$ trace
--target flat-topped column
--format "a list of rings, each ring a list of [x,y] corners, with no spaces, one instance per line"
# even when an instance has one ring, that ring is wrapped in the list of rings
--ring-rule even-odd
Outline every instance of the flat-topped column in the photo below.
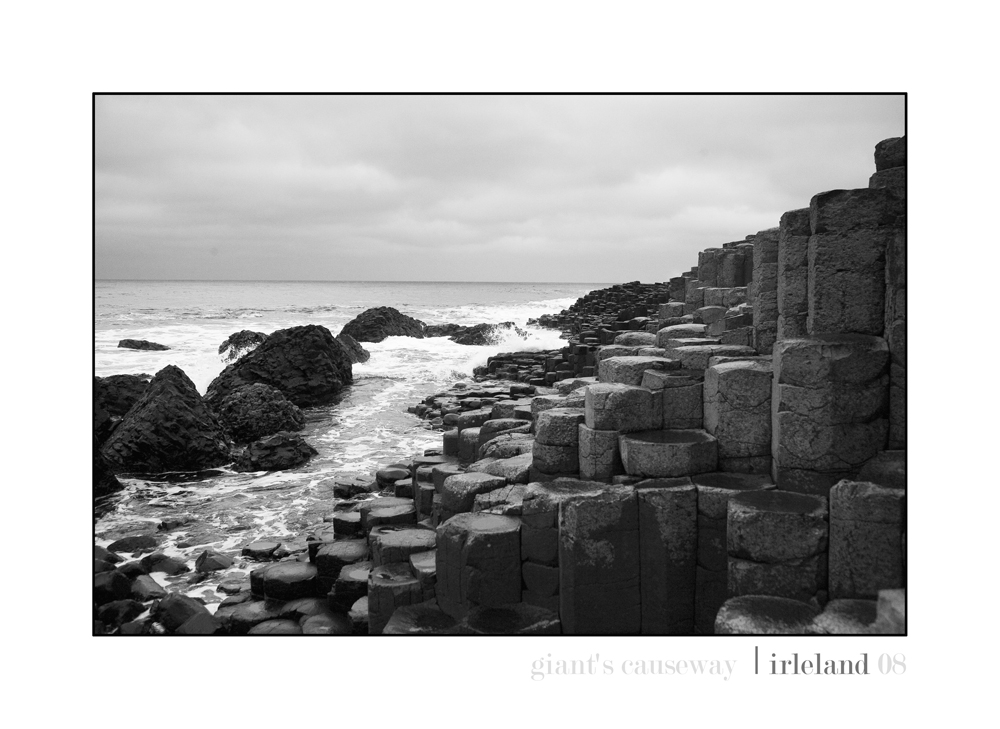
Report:
[[[773,345],[777,338],[777,326],[778,314],[777,291],[778,248],[779,228],[774,228],[759,232],[754,238],[753,275],[752,285],[753,321],[753,346],[759,354],[769,355]]]
[[[807,336],[808,301],[808,243],[811,233],[809,207],[785,212],[780,219],[778,246],[777,292],[778,317],[777,326],[777,339],[795,338]]]

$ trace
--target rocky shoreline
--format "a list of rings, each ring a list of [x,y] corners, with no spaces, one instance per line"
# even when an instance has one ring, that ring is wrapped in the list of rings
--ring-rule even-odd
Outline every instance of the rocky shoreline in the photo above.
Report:
[[[857,634],[905,632],[905,381],[905,138],[880,141],[869,187],[819,193],[806,208],[785,213],[778,226],[699,253],[696,267],[661,284],[628,283],[590,293],[561,313],[532,323],[562,330],[568,343],[558,351],[498,353],[468,381],[429,396],[409,410],[441,433],[441,445],[361,479],[336,483],[329,511],[297,540],[252,542],[233,554],[193,548],[184,561],[160,552],[154,535],[131,535],[95,550],[94,634]],[[114,490],[115,474],[196,471],[235,463],[234,470],[293,469],[308,461],[314,449],[299,436],[303,409],[329,403],[349,384],[362,341],[446,334],[387,307],[366,311],[335,337],[323,327],[297,327],[260,338],[248,331],[220,347],[237,355],[201,397],[183,372],[170,366],[151,377],[95,378],[95,495]],[[226,595],[214,613],[200,600],[164,589],[154,574],[188,585],[237,567],[251,572],[220,580],[218,591]],[[451,332],[450,337],[489,335],[486,328]]]

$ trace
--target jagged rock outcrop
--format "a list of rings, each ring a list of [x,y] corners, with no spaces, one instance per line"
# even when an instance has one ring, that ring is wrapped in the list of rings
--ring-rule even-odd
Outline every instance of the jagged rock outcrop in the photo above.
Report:
[[[235,442],[242,443],[250,442],[281,431],[300,431],[304,425],[305,419],[300,409],[292,403],[277,389],[261,383],[255,383],[238,389],[222,399],[217,411],[220,420],[226,432]]]
[[[317,451],[299,436],[288,432],[281,432],[251,443],[234,464],[233,469],[239,472],[285,470],[297,467],[309,461],[312,456],[317,455]]]
[[[116,472],[154,473],[193,470],[223,465],[229,461],[229,443],[215,414],[206,406],[194,385],[181,369],[173,365],[169,365],[158,372],[141,398],[134,405],[103,446],[101,452]]]
[[[528,333],[516,326],[511,322],[504,322],[497,324],[490,324],[486,323],[467,327],[462,331],[450,337],[451,340],[459,344],[480,346],[498,343],[506,332],[513,331],[524,339]]]
[[[341,390],[353,380],[351,359],[346,347],[323,326],[307,325],[275,331],[259,347],[227,367],[208,387],[204,400],[213,408],[219,408],[223,399],[240,388],[255,383],[266,384],[282,392],[292,402],[300,408],[330,403]]]
[[[342,332],[335,338],[345,346],[351,358],[352,363],[360,363],[367,362],[370,357],[370,353],[362,347],[360,343],[349,334]]]
[[[346,333],[359,342],[380,342],[390,336],[409,336],[417,338],[424,338],[424,325],[421,321],[408,316],[391,307],[376,307],[363,312],[342,328],[341,334]]]
[[[101,452],[98,441],[95,435],[93,443],[93,497],[98,498],[122,489],[123,485],[117,479],[111,469],[111,465]]]
[[[255,349],[267,339],[268,335],[264,333],[247,330],[242,330],[230,335],[219,347],[218,353],[222,356],[224,361],[229,362],[233,362]]]
[[[171,347],[145,340],[123,339],[118,343],[118,348],[123,348],[141,350],[149,350],[154,351],[167,350]]]

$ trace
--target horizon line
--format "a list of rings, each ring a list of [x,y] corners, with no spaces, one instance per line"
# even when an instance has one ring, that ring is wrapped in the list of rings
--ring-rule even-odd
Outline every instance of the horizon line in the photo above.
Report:
[[[331,279],[327,280],[311,279],[179,279],[95,278],[93,282],[167,282],[190,283],[196,282],[213,283],[377,283],[405,283],[482,284],[486,283],[507,284],[564,284],[568,285],[587,284],[608,284],[613,282],[590,281],[517,281],[455,280],[374,280],[370,279],[356,280]]]

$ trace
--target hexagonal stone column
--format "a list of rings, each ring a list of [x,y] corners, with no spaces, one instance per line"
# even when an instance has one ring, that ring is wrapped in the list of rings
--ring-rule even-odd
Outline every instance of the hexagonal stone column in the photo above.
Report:
[[[519,602],[521,594],[520,520],[503,516],[481,513],[473,514],[463,513],[453,517],[437,528],[436,571],[437,575],[436,592],[439,605],[448,614],[457,619],[464,617],[473,606],[494,607]]]
[[[703,374],[697,371],[686,370],[671,372],[646,372],[641,386],[652,390],[659,395],[659,400],[662,408],[660,428],[665,429],[697,429],[703,427]]]
[[[642,633],[649,635],[677,635],[692,634],[694,627],[694,617],[697,555],[697,490],[688,477],[673,479],[657,479],[640,482],[636,487],[639,521],[642,621]]]
[[[581,422],[578,426],[579,470],[581,479],[609,482],[614,475],[624,473],[624,467],[621,461],[619,447],[619,433],[614,430],[596,430],[588,427]]]
[[[764,355],[770,354],[773,345],[777,338],[778,305],[777,300],[777,280],[779,237],[779,228],[774,228],[756,233],[754,241],[752,292],[753,312],[753,345],[757,352]]]
[[[711,366],[705,371],[704,394],[704,429],[718,440],[719,470],[749,473],[770,473],[772,384],[772,367],[770,362],[756,361],[734,361]]]
[[[746,595],[768,595],[793,599],[805,602],[825,603],[827,578],[828,514],[826,500],[821,497],[774,490],[740,493],[729,500],[727,527],[728,563],[728,590],[731,597]]]
[[[372,568],[369,576],[367,597],[368,603],[368,622],[369,634],[380,635],[396,608],[423,602],[423,593],[420,580],[413,576],[408,563],[393,563]]]
[[[654,411],[654,402],[653,393],[645,388],[613,383],[601,383],[585,387],[585,424],[590,428],[596,430],[615,430],[621,432],[633,432],[651,429],[659,426],[659,413]]]
[[[853,478],[864,464],[885,447],[888,430],[887,409],[888,381],[885,375],[889,357],[886,340],[869,336],[845,334],[778,341],[774,351],[775,386],[772,391],[772,443],[773,475],[780,489],[826,495],[832,485],[844,478]]]
[[[904,588],[904,561],[903,536],[905,525],[905,490],[885,487],[876,484],[843,480],[830,490],[830,539],[829,586],[831,598],[876,598],[880,590]]]
[[[808,245],[808,314],[807,327],[810,335],[843,332],[882,336],[885,325],[886,251],[896,234],[898,220],[905,212],[905,203],[885,188],[862,188],[851,190],[833,190],[815,195],[810,202],[810,220],[812,233]]]
[[[714,471],[717,464],[717,440],[703,430],[689,429],[685,430],[654,430],[621,435],[619,441],[623,465],[628,475],[651,478],[684,476]]]
[[[476,495],[485,493],[501,488],[506,485],[506,479],[501,476],[495,476],[479,472],[469,472],[452,475],[446,478],[442,487],[440,504],[442,521],[446,521],[456,514],[471,512],[473,508]]]
[[[777,303],[778,307],[777,336],[779,340],[807,336],[808,294],[808,243],[811,232],[809,217],[809,207],[786,212],[781,216],[779,227],[777,284]]]
[[[558,611],[559,599],[559,505],[566,499],[598,494],[606,486],[594,482],[569,479],[557,479],[548,483],[532,483],[527,486],[523,496],[521,510],[521,547],[523,590],[521,597],[522,602]]]
[[[637,500],[634,488],[625,486],[605,487],[598,493],[562,500],[559,511],[559,551],[560,615],[564,634],[637,634],[641,629],[640,562]]]
[[[629,385],[640,386],[645,370],[667,371],[676,369],[681,365],[677,362],[663,357],[647,356],[619,356],[601,359],[598,368],[598,378],[600,382],[619,383]]]
[[[734,495],[747,491],[773,489],[774,485],[767,476],[715,472],[697,475],[691,478],[698,492],[698,541],[695,606],[695,625],[697,633],[712,634],[716,615],[728,596],[728,571],[727,526],[728,502]]]

